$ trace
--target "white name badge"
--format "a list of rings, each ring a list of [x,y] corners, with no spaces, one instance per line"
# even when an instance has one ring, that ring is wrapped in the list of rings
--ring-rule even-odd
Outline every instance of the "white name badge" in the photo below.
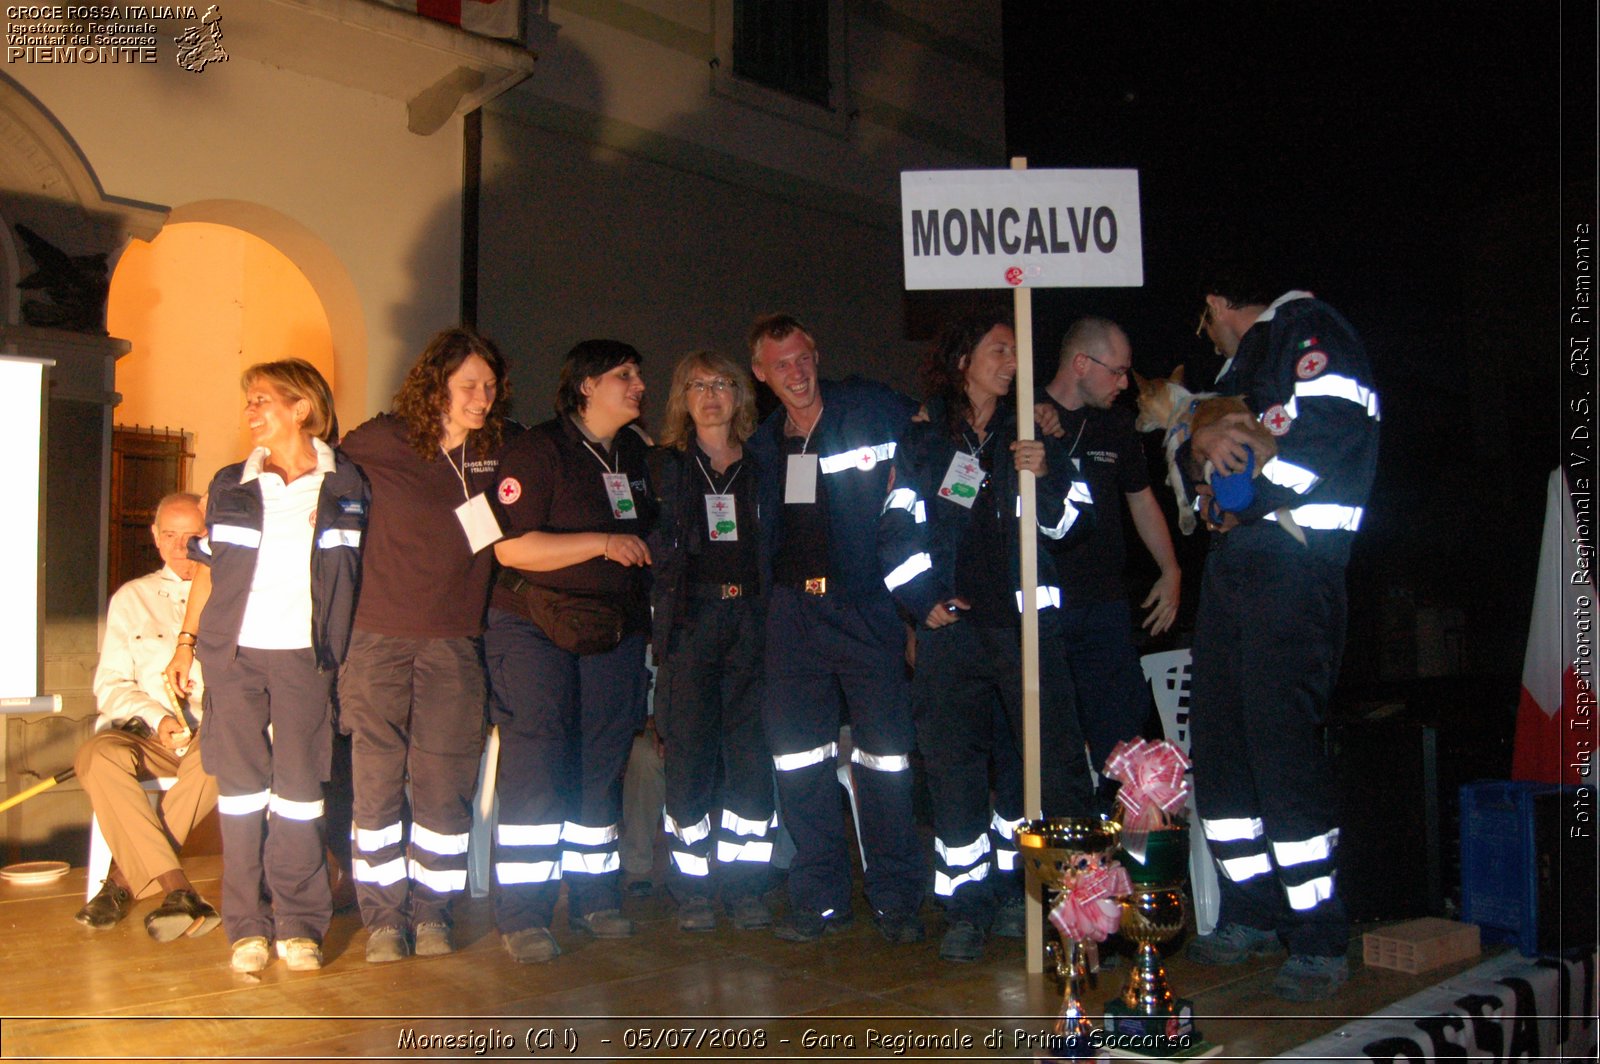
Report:
[[[455,508],[454,512],[465,534],[472,552],[476,553],[502,539],[504,534],[487,501],[486,493],[480,492]]]
[[[819,466],[817,454],[811,453],[788,455],[784,502],[794,504],[816,503],[816,489]]]
[[[603,479],[614,518],[625,520],[635,520],[638,516],[627,475],[622,473],[604,473]]]
[[[971,508],[974,504],[985,475],[984,471],[976,457],[958,450],[952,459],[938,494],[940,498],[953,502],[965,508]]]
[[[737,542],[738,536],[735,497],[731,494],[707,494],[704,496],[709,539],[718,542]]]

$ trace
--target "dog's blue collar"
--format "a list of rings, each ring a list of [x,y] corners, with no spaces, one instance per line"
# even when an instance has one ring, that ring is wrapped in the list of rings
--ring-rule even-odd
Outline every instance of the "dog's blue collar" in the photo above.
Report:
[[[1165,442],[1170,443],[1174,435],[1181,430],[1183,434],[1180,445],[1190,439],[1190,424],[1201,400],[1197,398],[1192,398],[1189,407],[1187,419],[1178,421],[1169,429]]]

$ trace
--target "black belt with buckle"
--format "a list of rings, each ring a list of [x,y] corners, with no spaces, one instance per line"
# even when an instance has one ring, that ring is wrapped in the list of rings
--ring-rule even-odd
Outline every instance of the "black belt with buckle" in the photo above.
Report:
[[[757,592],[756,585],[748,583],[726,583],[722,584],[692,583],[687,586],[690,599],[699,600],[724,601],[756,596]]]

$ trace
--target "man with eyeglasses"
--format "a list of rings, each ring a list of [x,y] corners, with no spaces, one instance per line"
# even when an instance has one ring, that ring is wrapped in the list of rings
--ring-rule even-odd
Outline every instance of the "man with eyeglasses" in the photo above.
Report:
[[[1193,647],[1191,744],[1199,818],[1220,871],[1221,911],[1217,930],[1192,942],[1187,955],[1201,964],[1227,965],[1274,953],[1286,942],[1290,955],[1274,980],[1273,992],[1293,1002],[1332,998],[1348,978],[1348,920],[1335,886],[1337,823],[1331,768],[1319,738],[1337,677],[1346,628],[1345,568],[1376,471],[1379,409],[1367,355],[1356,331],[1331,307],[1301,290],[1279,295],[1243,274],[1220,274],[1203,288],[1205,304],[1199,328],[1226,359],[1214,390],[1244,397],[1254,417],[1275,436],[1279,454],[1259,466],[1251,505],[1221,518],[1206,562]],[[1238,414],[1199,431],[1177,454],[1195,481],[1206,463],[1225,475],[1255,463],[1243,425],[1252,415]],[[1288,508],[1307,539],[1302,546],[1276,519],[1279,509]],[[1204,517],[1210,509],[1203,493],[1196,504]]]
[[[1072,323],[1063,339],[1057,373],[1044,391],[1059,415],[1063,440],[1087,477],[1099,505],[1089,538],[1054,551],[1064,599],[1061,620],[1081,724],[1095,767],[1103,765],[1118,742],[1137,737],[1153,705],[1134,644],[1124,577],[1124,540],[1118,496],[1124,498],[1140,540],[1158,564],[1161,574],[1140,606],[1147,611],[1141,626],[1155,636],[1171,627],[1179,606],[1181,575],[1166,520],[1150,486],[1146,461],[1129,411],[1116,407],[1116,399],[1128,386],[1132,363],[1131,346],[1124,330],[1111,320],[1090,316]],[[1102,779],[1101,798],[1107,813],[1116,789],[1114,780]]]
[[[750,438],[748,448],[767,475],[761,483],[762,569],[769,596],[766,632],[766,728],[777,772],[781,814],[797,849],[789,873],[790,911],[773,933],[786,941],[813,941],[851,923],[850,855],[837,775],[841,717],[851,725],[850,773],[859,816],[866,893],[879,933],[898,945],[921,941],[926,933],[919,914],[927,871],[913,826],[910,754],[915,741],[903,624],[878,565],[877,532],[898,441],[918,408],[913,401],[876,382],[853,377],[837,381],[819,379],[817,346],[805,326],[788,314],[759,317],[748,332],[754,376],[771,387],[781,404]]]

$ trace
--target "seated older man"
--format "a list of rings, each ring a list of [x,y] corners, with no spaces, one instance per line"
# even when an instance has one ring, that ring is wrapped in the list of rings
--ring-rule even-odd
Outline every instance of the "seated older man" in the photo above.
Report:
[[[164,563],[162,569],[125,583],[111,598],[94,689],[104,727],[80,750],[74,765],[109,845],[114,863],[99,893],[76,914],[76,921],[94,930],[112,927],[126,916],[134,900],[159,893],[165,898],[145,919],[146,931],[159,942],[203,934],[219,925],[219,913],[199,896],[180,866],[177,853],[193,827],[217,805],[217,783],[203,768],[198,737],[202,702],[197,664],[195,688],[188,700],[179,699],[165,682],[164,671],[178,641],[193,643],[195,634],[181,631],[196,563],[187,558],[188,541],[205,530],[199,496],[180,492],[161,499],[151,531]],[[139,780],[174,775],[177,781],[154,810]]]

